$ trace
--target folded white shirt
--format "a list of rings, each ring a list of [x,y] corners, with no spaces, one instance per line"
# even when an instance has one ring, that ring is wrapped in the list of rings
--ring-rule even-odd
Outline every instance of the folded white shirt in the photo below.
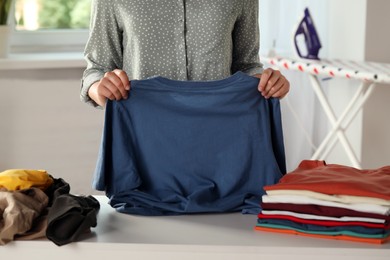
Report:
[[[390,213],[390,206],[375,205],[377,204],[358,203],[350,204],[323,200],[312,198],[306,196],[298,195],[263,195],[261,200],[265,203],[281,203],[304,204],[311,204],[325,206],[344,208],[348,209],[362,212],[379,214],[388,216]]]
[[[267,195],[300,195],[322,200],[338,202],[343,203],[353,204],[357,203],[374,204],[386,206],[390,206],[390,200],[387,200],[378,198],[362,196],[344,195],[331,195],[312,191],[308,190],[290,190],[287,189],[283,190],[272,190],[266,191]]]

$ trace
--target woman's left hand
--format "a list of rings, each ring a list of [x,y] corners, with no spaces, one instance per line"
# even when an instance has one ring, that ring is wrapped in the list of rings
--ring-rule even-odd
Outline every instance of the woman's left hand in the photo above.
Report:
[[[288,80],[283,76],[279,70],[275,70],[270,68],[268,68],[264,70],[262,74],[258,74],[254,75],[256,77],[260,79],[260,81],[258,87],[259,92],[266,98],[274,97],[277,98],[282,98],[286,96],[290,89],[290,84]]]

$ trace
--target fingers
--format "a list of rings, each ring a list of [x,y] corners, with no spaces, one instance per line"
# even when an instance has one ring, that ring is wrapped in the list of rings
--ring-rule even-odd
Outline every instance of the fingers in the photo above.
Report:
[[[128,96],[128,92],[130,88],[130,84],[127,76],[125,72],[121,70],[116,70],[109,72],[105,73],[104,77],[101,79],[97,88],[98,95],[102,96],[111,100],[117,100],[126,99]]]
[[[264,70],[260,77],[260,81],[258,89],[262,94],[266,89],[267,83],[273,72],[273,70],[269,69],[265,69],[267,70]]]
[[[104,96],[109,99],[112,100],[118,100],[122,99],[122,96],[124,98],[123,94],[121,93],[120,88],[116,85],[118,85],[118,81],[122,84],[119,79],[111,79],[105,76],[106,77],[102,78],[98,87],[98,94]]]
[[[113,72],[119,77],[126,91],[130,90],[130,83],[129,79],[127,75],[123,70],[115,69]]]
[[[277,85],[271,89],[266,98],[272,97],[281,98],[285,97],[289,91],[289,82],[286,80],[279,80]]]
[[[258,88],[259,90],[265,98],[275,97],[278,98],[282,98],[288,93],[290,89],[290,85],[288,80],[282,75],[280,71],[271,69],[266,69],[261,76],[260,81]]]

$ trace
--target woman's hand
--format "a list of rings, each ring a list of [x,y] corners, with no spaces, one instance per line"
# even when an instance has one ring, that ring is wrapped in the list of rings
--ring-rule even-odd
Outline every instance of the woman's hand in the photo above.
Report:
[[[254,75],[256,77],[260,79],[260,81],[258,87],[259,92],[266,98],[274,97],[277,98],[282,98],[287,95],[290,89],[290,84],[288,80],[283,76],[279,70],[275,70],[270,68],[264,70],[262,74],[258,74]]]
[[[127,99],[128,95],[128,91],[130,90],[130,83],[127,74],[122,70],[117,69],[110,72],[105,73],[104,77],[99,81],[94,83],[90,88],[88,92],[89,97],[95,101],[100,106],[104,107],[107,99],[116,100]]]

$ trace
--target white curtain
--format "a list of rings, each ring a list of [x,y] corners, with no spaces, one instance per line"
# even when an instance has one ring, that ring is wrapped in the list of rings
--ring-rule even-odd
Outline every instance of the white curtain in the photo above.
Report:
[[[307,77],[303,74],[286,70],[281,70],[285,76],[289,79],[291,85],[290,94],[281,101],[282,107],[282,114],[287,167],[288,171],[295,169],[301,160],[310,158],[314,150],[313,146],[318,146],[320,142],[324,137],[328,128],[323,112],[318,103]],[[314,21],[318,33],[323,46],[320,52],[319,57],[327,57],[327,51],[326,44],[328,36],[327,20],[328,18],[328,4],[327,0],[259,0],[260,11],[259,15],[260,31],[260,54],[266,56],[272,48],[275,50],[277,55],[291,57],[296,57],[293,37],[299,23],[303,16],[305,7],[308,7]],[[264,64],[266,68],[270,64]]]

